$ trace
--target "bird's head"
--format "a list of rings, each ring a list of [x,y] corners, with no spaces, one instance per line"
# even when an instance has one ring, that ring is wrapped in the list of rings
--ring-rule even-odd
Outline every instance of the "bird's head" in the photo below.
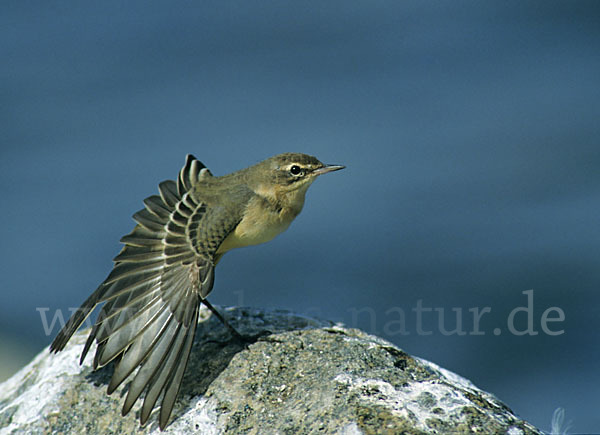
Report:
[[[263,170],[268,182],[275,186],[282,191],[292,191],[300,189],[305,190],[319,175],[338,170],[343,169],[345,166],[337,165],[326,165],[313,156],[299,153],[283,153],[270,158],[262,162]]]
[[[281,200],[286,196],[288,202],[294,203],[296,202],[303,203],[306,190],[310,185],[319,175],[343,169],[346,166],[336,165],[328,165],[321,162],[313,156],[299,153],[283,153],[270,158],[260,163],[253,168],[253,176],[256,182],[257,192],[265,197]]]

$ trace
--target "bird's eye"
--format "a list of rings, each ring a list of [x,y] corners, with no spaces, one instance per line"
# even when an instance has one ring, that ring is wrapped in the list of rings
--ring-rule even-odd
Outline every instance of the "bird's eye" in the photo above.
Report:
[[[291,165],[290,172],[291,174],[297,176],[295,175],[299,175],[302,173],[302,169],[297,165],[293,165],[292,167]]]

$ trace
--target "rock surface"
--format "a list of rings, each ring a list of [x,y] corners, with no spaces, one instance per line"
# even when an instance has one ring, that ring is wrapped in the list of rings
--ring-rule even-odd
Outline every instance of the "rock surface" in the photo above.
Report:
[[[303,434],[314,433],[363,434],[480,433],[537,434],[541,432],[513,414],[509,408],[490,394],[480,390],[467,380],[424,360],[410,356],[388,342],[357,330],[281,311],[269,312],[250,309],[230,309],[225,311],[228,319],[241,333],[250,334],[267,329],[273,333],[245,348],[229,339],[227,331],[208,312],[203,312],[183,384],[169,424],[163,433],[196,433]],[[120,414],[128,382],[109,397],[105,393],[112,369],[110,365],[93,373],[90,356],[81,367],[78,362],[87,330],[75,335],[64,352],[54,355],[45,350],[28,365],[0,386],[0,433],[161,433],[154,414],[143,428],[139,423],[139,404],[124,418]]]

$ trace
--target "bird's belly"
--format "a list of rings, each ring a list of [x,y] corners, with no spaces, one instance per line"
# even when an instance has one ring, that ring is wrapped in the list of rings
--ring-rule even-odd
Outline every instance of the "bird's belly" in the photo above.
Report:
[[[282,218],[280,214],[269,214],[268,217],[263,215],[259,218],[249,215],[245,216],[243,220],[238,225],[234,231],[226,238],[218,249],[217,253],[224,253],[232,249],[264,243],[269,241],[288,228],[293,218],[289,219]]]

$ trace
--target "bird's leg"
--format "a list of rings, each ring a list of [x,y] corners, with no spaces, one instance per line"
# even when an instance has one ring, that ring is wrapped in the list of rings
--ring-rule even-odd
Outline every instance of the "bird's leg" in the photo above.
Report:
[[[201,299],[201,302],[219,319],[230,332],[233,336],[240,340],[243,340],[243,336],[225,320],[225,319],[212,305],[205,299]]]
[[[268,331],[262,331],[257,334],[246,336],[242,335],[226,321],[224,317],[220,314],[218,310],[211,305],[206,299],[201,299],[201,302],[220,320],[233,336],[237,340],[243,343],[249,344],[254,342],[262,336],[271,333]]]

